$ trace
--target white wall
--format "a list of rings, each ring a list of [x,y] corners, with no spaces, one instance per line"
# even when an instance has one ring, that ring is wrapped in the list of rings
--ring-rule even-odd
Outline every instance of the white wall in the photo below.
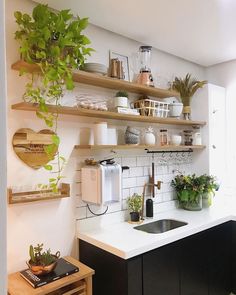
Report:
[[[206,74],[209,82],[222,86],[226,88],[226,129],[225,127],[226,133],[226,154],[224,155],[224,159],[227,165],[227,176],[226,178],[227,182],[227,186],[236,188],[235,181],[236,154],[235,150],[236,142],[236,137],[235,126],[236,121],[235,117],[236,101],[235,97],[236,97],[236,60],[220,64],[207,68]],[[221,137],[220,131],[217,136]]]
[[[75,254],[74,248],[75,228],[75,190],[72,186],[72,197],[59,201],[50,201],[33,204],[9,206],[8,211],[8,271],[10,272],[22,269],[28,256],[28,246],[32,243],[42,242],[53,251],[61,250],[62,255]],[[15,10],[30,12],[34,6],[33,2],[26,0],[11,0],[6,3],[7,70],[8,84],[8,122],[9,126],[8,131],[8,186],[19,186],[30,185],[45,182],[48,176],[45,170],[41,169],[37,171],[32,170],[21,162],[14,153],[11,144],[12,137],[17,129],[25,127],[31,128],[37,131],[45,127],[41,121],[36,118],[34,113],[26,112],[14,111],[9,108],[12,103],[19,102],[24,91],[25,78],[19,77],[17,72],[11,70],[11,64],[19,59],[18,48],[18,44],[14,39],[14,33],[16,29],[13,14]],[[96,52],[89,60],[102,62],[108,64],[108,49],[110,48],[131,56],[136,53],[140,44],[136,42],[123,37],[101,29],[91,25],[86,31],[92,41],[92,47],[96,48]],[[74,152],[70,158],[74,144],[79,142],[79,127],[91,125],[91,119],[63,116],[60,120],[58,132],[61,138],[61,150],[63,155],[69,159],[69,163],[64,173],[67,177],[66,182],[73,183],[76,161],[76,156]],[[162,81],[166,81],[170,79],[175,75],[184,75],[188,72],[192,73],[200,79],[204,79],[205,70],[201,67],[157,50],[153,50],[153,70],[154,78],[158,75],[162,77]],[[104,96],[108,97],[114,94],[114,91],[106,90],[101,90],[91,87],[86,87],[78,86],[77,91],[95,91]],[[76,94],[73,94],[66,98],[70,103]]]
[[[6,265],[7,261],[6,256],[6,202],[7,198],[6,193],[6,184],[7,180],[6,169],[7,164],[6,161],[6,84],[5,61],[5,1],[1,0],[0,3],[0,37],[1,35],[0,52],[1,63],[0,72],[0,126],[0,144],[1,148],[0,157],[0,210],[0,262],[0,294],[7,294],[6,281]]]

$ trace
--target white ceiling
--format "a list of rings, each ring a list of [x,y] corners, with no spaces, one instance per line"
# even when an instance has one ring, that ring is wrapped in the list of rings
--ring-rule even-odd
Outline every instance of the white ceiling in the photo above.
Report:
[[[71,8],[74,14],[79,14],[81,17],[88,16],[91,23],[114,32],[152,46],[164,51],[201,65],[207,66],[231,60],[236,58],[236,0],[121,0],[117,1],[113,0],[37,0],[37,2],[48,3],[52,8],[59,9]]]

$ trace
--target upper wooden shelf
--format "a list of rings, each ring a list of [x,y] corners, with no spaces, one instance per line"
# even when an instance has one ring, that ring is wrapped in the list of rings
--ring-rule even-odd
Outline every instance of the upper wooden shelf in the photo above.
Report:
[[[201,125],[201,126],[207,123],[203,121],[196,121],[186,120],[171,118],[163,118],[147,116],[140,116],[123,114],[107,111],[101,111],[86,109],[75,107],[60,106],[58,107],[52,105],[48,105],[48,110],[52,113],[56,113],[68,115],[81,116],[109,119],[127,121],[131,121],[149,123],[155,123],[173,125],[184,125],[186,126]],[[31,103],[22,102],[12,105],[12,109],[16,110],[33,111],[38,110],[38,105]]]
[[[147,95],[160,98],[173,97],[180,96],[177,92],[164,89],[157,88],[145,86],[135,83],[117,79],[112,78],[100,75],[78,70],[73,75],[73,79],[75,82],[106,88],[118,90],[124,90],[129,92],[138,94]],[[12,69],[19,71],[22,70],[32,73],[33,72],[40,72],[40,68],[36,65],[27,63],[21,60],[20,60],[12,65]]]
[[[146,149],[151,150],[168,151],[172,151],[193,150],[200,150],[205,148],[205,145],[194,145],[190,146],[182,145],[175,146],[177,145],[168,145],[164,146],[156,145],[145,145],[139,144],[141,145],[134,145],[125,144],[121,145],[77,145],[76,144],[75,149],[81,149],[100,150],[108,149],[117,150],[123,150],[121,149],[127,150],[132,149],[130,150],[137,149]]]

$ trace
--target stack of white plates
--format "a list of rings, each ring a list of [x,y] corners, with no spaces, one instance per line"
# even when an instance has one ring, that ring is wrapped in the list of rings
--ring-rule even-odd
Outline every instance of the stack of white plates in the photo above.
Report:
[[[105,65],[98,63],[85,63],[84,66],[84,70],[90,72],[102,74],[104,75],[107,74],[107,67]]]

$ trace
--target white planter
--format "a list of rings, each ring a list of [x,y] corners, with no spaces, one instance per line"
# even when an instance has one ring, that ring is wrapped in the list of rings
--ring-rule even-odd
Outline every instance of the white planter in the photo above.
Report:
[[[182,113],[183,108],[183,104],[181,103],[171,103],[169,106],[169,116],[172,117],[180,117]]]
[[[117,107],[122,107],[127,108],[128,106],[128,98],[126,97],[115,97],[114,100],[114,106]]]

